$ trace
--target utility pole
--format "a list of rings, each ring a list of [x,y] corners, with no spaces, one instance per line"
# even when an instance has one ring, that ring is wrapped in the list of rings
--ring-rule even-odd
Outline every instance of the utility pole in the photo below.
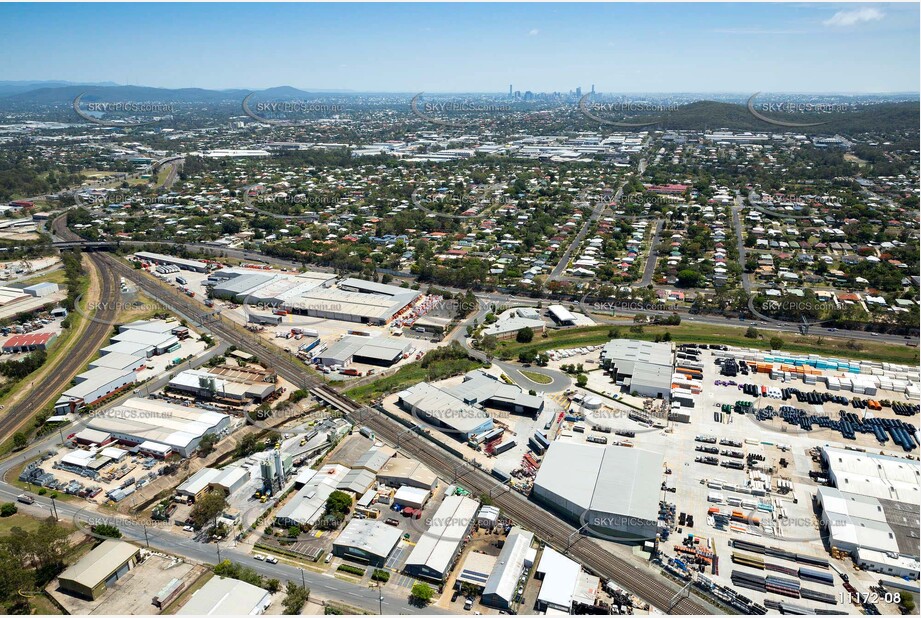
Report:
[[[302,586],[306,591],[307,587],[306,584],[304,571],[303,568],[298,567],[301,575],[302,581]]]
[[[146,547],[148,548],[150,547],[149,542],[149,540],[147,531],[147,527],[145,524],[143,527]]]
[[[217,554],[219,564],[222,560],[221,561],[220,549],[220,545],[218,541],[216,541]]]
[[[52,496],[51,499],[50,497],[53,514],[54,516],[56,521],[59,521],[58,514],[56,508],[55,500]]]

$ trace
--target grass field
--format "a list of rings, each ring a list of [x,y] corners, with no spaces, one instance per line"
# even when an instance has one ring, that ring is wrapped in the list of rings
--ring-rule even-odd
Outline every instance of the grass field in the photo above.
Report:
[[[379,397],[402,390],[421,381],[432,381],[473,370],[481,366],[478,362],[467,359],[456,359],[433,362],[425,369],[419,361],[401,367],[396,373],[363,385],[348,390],[344,393],[360,403],[367,403]]]
[[[13,528],[19,528],[28,532],[34,532],[39,528],[41,521],[40,519],[26,515],[21,512],[8,517],[0,517],[0,537],[10,535]]]
[[[621,325],[611,324],[564,330],[548,331],[547,337],[536,337],[530,344],[520,344],[512,340],[501,341],[497,349],[497,356],[504,359],[515,359],[521,351],[531,350],[535,353],[552,349],[603,344],[610,340],[609,331],[613,328],[620,330],[620,337],[644,340],[654,340],[656,336],[669,332],[673,341],[679,343],[695,343],[720,344],[769,350],[771,337],[780,337],[784,342],[782,350],[787,352],[816,353],[831,356],[918,365],[918,349],[909,346],[863,341],[857,342],[859,349],[850,348],[848,338],[784,333],[773,331],[761,331],[762,339],[751,339],[744,337],[747,327],[683,323],[678,326],[644,326],[642,333],[630,332],[631,323],[626,321]]]
[[[530,380],[538,384],[550,384],[553,380],[552,378],[544,374],[532,371],[524,370],[519,370],[520,373]]]

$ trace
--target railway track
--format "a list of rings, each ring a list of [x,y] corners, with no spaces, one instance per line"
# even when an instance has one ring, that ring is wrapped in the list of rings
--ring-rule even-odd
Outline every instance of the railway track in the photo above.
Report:
[[[91,321],[81,337],[60,364],[40,382],[31,388],[28,396],[11,406],[0,419],[0,434],[5,440],[17,431],[39,410],[68,385],[76,374],[99,349],[111,332],[110,323],[114,322],[117,312],[117,295],[119,288],[119,282],[117,276],[106,268],[99,254],[85,254],[100,275],[100,305],[96,312],[96,319]],[[66,228],[65,217],[60,217],[53,222],[55,233],[69,240],[82,240]]]
[[[400,448],[408,455],[424,463],[443,478],[453,478],[479,494],[494,495],[493,499],[510,517],[562,552],[576,559],[600,576],[612,580],[657,608],[665,609],[671,606],[679,588],[663,577],[656,577],[606,550],[589,538],[576,534],[576,529],[508,488],[482,471],[463,462],[434,443],[418,436],[399,423],[375,411],[360,405],[329,387],[318,378],[309,374],[301,363],[234,322],[213,314],[208,322],[199,305],[173,288],[128,266],[111,255],[100,255],[101,259],[111,271],[133,281],[140,289],[166,306],[190,319],[198,322],[229,343],[256,355],[264,362],[298,387],[313,391],[360,423],[367,425],[383,438]],[[695,598],[683,598],[670,610],[675,613],[701,615],[719,612]]]

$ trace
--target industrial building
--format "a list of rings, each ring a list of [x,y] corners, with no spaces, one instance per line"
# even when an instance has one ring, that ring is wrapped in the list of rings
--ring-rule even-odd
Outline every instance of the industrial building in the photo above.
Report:
[[[251,478],[249,470],[240,466],[233,466],[220,470],[206,467],[201,469],[177,487],[176,494],[194,501],[210,491],[220,490],[226,495],[230,495],[245,486]]]
[[[136,565],[140,548],[124,541],[116,540],[105,540],[59,576],[60,587],[63,591],[88,600],[95,600]]]
[[[882,552],[865,548],[858,548],[854,557],[855,562],[859,568],[904,579],[918,580],[921,575],[921,563],[916,556],[897,554],[890,552]]]
[[[43,333],[34,333],[18,334],[11,337],[2,344],[2,353],[7,354],[25,352],[29,352],[37,350],[47,350],[58,336],[54,333],[48,331]]]
[[[141,356],[118,353],[109,353],[101,356],[97,359],[89,363],[89,368],[93,369],[99,367],[112,371],[122,372],[127,371],[136,371],[144,367],[147,359],[145,356]]]
[[[236,402],[250,401],[261,402],[275,392],[276,384],[269,382],[235,378],[216,374],[212,372],[196,369],[189,369],[175,374],[168,382],[167,388],[192,395],[201,399],[218,399]]]
[[[393,497],[394,503],[406,507],[410,507],[420,509],[424,507],[431,494],[428,490],[405,485],[397,490]]]
[[[536,553],[535,549],[531,547],[534,537],[532,533],[515,526],[508,535],[498,558],[496,567],[491,573],[484,587],[481,597],[481,602],[485,605],[507,610],[511,608],[517,597],[516,591],[519,585],[519,579],[533,564]]]
[[[517,385],[505,383],[498,378],[481,370],[475,370],[466,374],[462,383],[446,390],[468,404],[499,409],[513,413],[529,415],[535,418],[541,413],[544,407],[544,401],[542,397],[537,395],[530,395]]]
[[[401,539],[402,533],[399,529],[388,525],[381,521],[369,519],[353,519],[346,526],[333,543],[333,552],[335,556],[359,561],[375,567],[383,567],[388,557]]]
[[[316,356],[321,365],[346,367],[353,362],[389,367],[396,363],[409,353],[413,346],[411,341],[380,336],[376,337],[370,337],[354,335],[344,335],[340,340],[330,345],[327,349]]]
[[[548,306],[548,311],[551,317],[561,326],[570,326],[576,324],[576,317],[569,311],[565,309],[562,305],[557,304]]]
[[[418,461],[404,457],[393,457],[384,464],[377,476],[379,482],[392,487],[410,486],[432,491],[438,483],[437,475],[430,469]]]
[[[822,529],[827,532],[830,546],[856,556],[861,549],[918,558],[918,530],[921,524],[918,505],[877,498],[868,495],[848,493],[832,487],[819,487],[816,494],[816,501],[821,510]]]
[[[271,594],[263,588],[235,579],[216,576],[207,581],[205,585],[194,593],[181,609],[175,613],[178,615],[261,615],[271,603]]]
[[[163,354],[177,350],[181,346],[178,337],[169,333],[160,333],[143,330],[125,329],[113,337],[111,341],[115,343],[122,342],[128,342],[152,347],[156,355]]]
[[[493,336],[500,340],[514,338],[521,329],[528,328],[532,329],[537,335],[546,332],[546,325],[542,320],[513,316],[493,323],[485,327],[482,331],[482,336]]]
[[[95,367],[76,376],[76,384],[65,391],[56,402],[54,409],[56,414],[64,414],[76,412],[122,390],[136,382],[136,374],[133,369],[115,370],[104,367]]]
[[[158,400],[139,398],[130,398],[123,403],[91,417],[87,427],[109,435],[120,443],[135,446],[141,451],[159,456],[166,456],[171,452],[188,458],[197,448],[204,434],[221,436],[228,431],[230,419],[226,414],[173,404]]]
[[[574,602],[593,607],[601,584],[600,579],[582,571],[580,564],[549,547],[545,547],[536,570],[536,577],[542,581],[537,600],[538,609],[549,614],[553,611],[570,614]]]
[[[458,590],[463,582],[476,587],[482,590],[486,584],[489,577],[496,567],[498,557],[483,553],[470,551],[462,564],[454,584]]]
[[[464,540],[476,517],[476,512],[479,506],[478,502],[468,497],[454,495],[445,497],[438,509],[432,517],[430,526],[418,541],[406,561],[404,571],[411,576],[442,582],[450,572]]]
[[[181,269],[197,272],[208,272],[208,264],[200,261],[181,258],[163,254],[142,251],[135,253],[135,257],[151,263],[177,266]]]
[[[337,464],[333,464],[324,466],[303,485],[278,511],[275,516],[275,524],[280,527],[289,527],[293,525],[311,526],[317,522],[324,513],[327,499],[332,492],[337,490],[337,485],[351,471],[347,467]]]
[[[23,288],[23,292],[34,297],[44,297],[49,296],[59,291],[59,286],[57,283],[49,282],[41,282],[36,284],[27,286]]]
[[[895,457],[826,446],[821,448],[822,458],[828,470],[829,479],[835,487],[844,492],[917,505],[921,503],[921,464],[916,460],[909,460]]]
[[[617,446],[603,447],[578,443],[552,442],[549,447],[535,479],[531,495],[537,501],[571,521],[587,525],[586,531],[608,539],[631,542],[656,539],[660,489],[663,478],[663,458],[661,454],[640,449]]]
[[[618,339],[608,342],[603,348],[601,354],[601,366],[614,377],[615,382],[625,387],[628,392],[635,392],[640,396],[660,398],[667,398],[671,391],[674,362],[672,349],[670,343],[659,343],[626,339]]]
[[[425,382],[420,382],[398,394],[398,405],[424,422],[431,424],[446,432],[456,435],[459,439],[466,440],[471,436],[490,430],[494,427],[493,419],[483,410],[468,404],[450,392]]]

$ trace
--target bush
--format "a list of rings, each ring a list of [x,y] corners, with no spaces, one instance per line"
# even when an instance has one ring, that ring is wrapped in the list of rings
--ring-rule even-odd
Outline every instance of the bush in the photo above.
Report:
[[[385,582],[389,581],[390,576],[390,572],[384,569],[374,569],[372,573],[371,579],[375,581]]]
[[[434,590],[428,584],[421,582],[417,582],[412,586],[411,593],[411,597],[420,604],[428,604],[434,596]]]
[[[516,340],[518,343],[525,344],[530,343],[533,339],[534,335],[534,331],[530,327],[526,327],[519,330],[516,335]]]
[[[18,509],[15,503],[9,502],[0,505],[0,517],[8,517],[13,515],[17,513]]]
[[[360,576],[365,576],[366,570],[355,566],[346,564],[341,564],[336,570]]]

